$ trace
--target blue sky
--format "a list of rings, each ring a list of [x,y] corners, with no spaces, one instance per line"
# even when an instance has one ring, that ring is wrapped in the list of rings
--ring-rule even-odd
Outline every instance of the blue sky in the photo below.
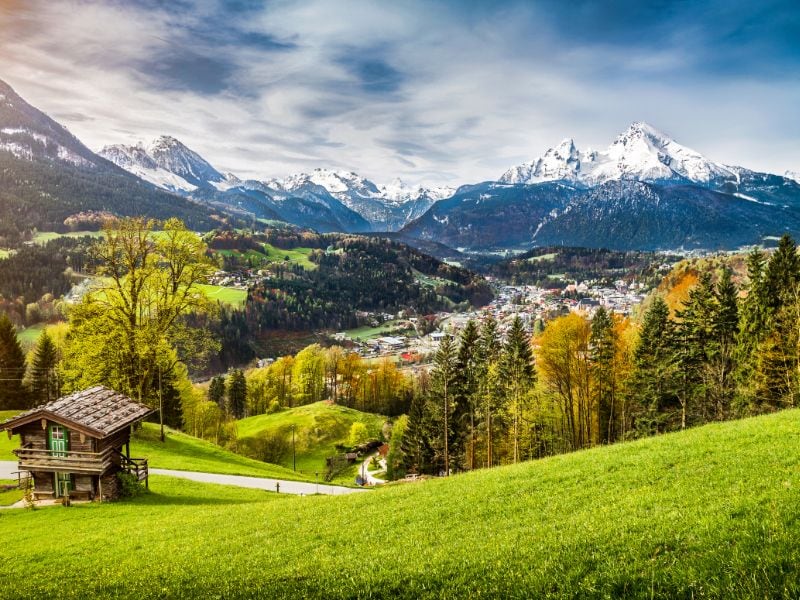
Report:
[[[697,2],[625,1],[458,2],[238,1],[44,1],[0,0],[0,76],[31,102],[61,122],[92,147],[149,140],[160,134],[174,134],[221,169],[263,179],[318,167],[352,169],[382,183],[398,176],[411,182],[455,184],[496,178],[508,167],[535,157],[568,136],[581,147],[605,148],[631,121],[644,120],[715,160],[773,172],[800,170],[800,3],[793,1],[744,2],[737,0]]]

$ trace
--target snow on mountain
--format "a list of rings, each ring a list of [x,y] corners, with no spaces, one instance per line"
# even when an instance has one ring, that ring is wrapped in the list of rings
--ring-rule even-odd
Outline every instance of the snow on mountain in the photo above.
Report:
[[[800,184],[800,171],[786,171],[784,175],[785,178],[790,179]]]
[[[604,151],[597,152],[589,150],[582,152],[577,149],[571,139],[564,140],[557,146],[548,150],[542,157],[509,170],[500,177],[502,183],[536,183],[561,180],[593,186],[609,181],[626,179],[644,181],[659,181],[681,179],[704,184],[720,178],[737,178],[733,169],[709,160],[696,151],[677,143],[667,135],[644,122],[634,122]]]
[[[225,177],[197,153],[187,147],[178,140],[170,136],[161,136],[154,141],[148,149],[148,153],[158,166],[176,175],[197,186],[208,183],[224,181]]]
[[[190,183],[180,176],[160,166],[150,154],[142,143],[133,146],[119,145],[110,145],[101,149],[98,154],[129,172],[159,187],[170,191],[188,193],[195,190],[198,186]]]
[[[447,186],[428,188],[421,185],[411,186],[407,184],[397,177],[391,183],[379,186],[379,191],[382,198],[388,201],[398,204],[421,200],[426,198],[435,201],[450,197],[455,193],[455,188]]]

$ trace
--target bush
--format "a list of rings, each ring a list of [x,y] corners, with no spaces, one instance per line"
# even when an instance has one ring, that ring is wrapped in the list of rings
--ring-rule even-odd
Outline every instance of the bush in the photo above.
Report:
[[[121,472],[117,475],[120,485],[120,497],[125,498],[130,498],[138,496],[144,493],[145,489],[142,483],[138,480],[136,476],[125,472]]]
[[[278,412],[281,410],[281,406],[278,400],[276,399],[270,402],[266,412],[268,413],[266,414],[273,414]]]
[[[274,464],[280,464],[288,455],[291,449],[291,445],[284,431],[280,430],[272,432],[268,431],[262,432],[254,437],[241,439],[240,442],[242,453],[251,458]]]
[[[360,445],[369,439],[369,433],[365,424],[360,422],[356,422],[351,425],[348,442],[352,448]]]

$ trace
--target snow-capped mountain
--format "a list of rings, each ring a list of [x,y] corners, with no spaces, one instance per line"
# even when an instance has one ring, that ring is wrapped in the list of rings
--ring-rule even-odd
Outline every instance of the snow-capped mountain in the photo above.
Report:
[[[210,210],[186,199],[156,188],[93,152],[63,126],[27,102],[4,82],[0,80],[0,171],[3,175],[3,200],[0,204],[0,221],[20,232],[34,227],[45,230],[62,228],[67,220],[92,222],[101,215],[143,215],[155,218],[179,217],[193,227],[208,227],[211,223]]]
[[[300,173],[292,175],[281,181],[271,180],[269,185],[288,192],[309,198],[316,197],[320,194],[329,194],[336,198],[349,208],[360,214],[371,223],[374,230],[395,230],[421,215],[434,203],[443,198],[451,196],[454,190],[450,188],[427,188],[420,185],[412,187],[407,185],[398,179],[387,185],[379,186],[373,182],[350,171],[336,171],[325,169],[316,169],[310,173]]]
[[[227,179],[197,153],[187,147],[178,140],[170,136],[162,136],[154,140],[147,148],[141,143],[133,146],[119,145],[107,146],[100,150],[99,154],[124,169],[157,186],[171,191],[189,193],[202,186],[225,183]]]
[[[716,181],[737,178],[733,168],[709,160],[698,152],[680,144],[650,125],[642,122],[634,122],[604,151],[578,151],[572,139],[566,139],[554,148],[550,149],[540,158],[510,169],[500,177],[499,182],[517,184],[530,184],[548,181],[566,181],[587,186],[595,186],[605,182],[625,179],[651,182],[676,180],[704,184]]]
[[[784,175],[785,178],[790,179],[798,183],[800,183],[800,171],[786,171]]]

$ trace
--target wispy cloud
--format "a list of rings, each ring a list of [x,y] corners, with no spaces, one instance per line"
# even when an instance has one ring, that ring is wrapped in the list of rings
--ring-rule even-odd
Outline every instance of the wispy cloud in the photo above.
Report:
[[[632,120],[646,120],[717,160],[775,171],[800,168],[800,8],[794,0],[708,0],[691,3],[587,0],[490,3],[461,1],[369,3],[345,0],[275,1],[156,0],[118,1],[36,0],[25,3],[0,0],[0,75],[30,101],[64,123],[91,146],[145,140],[164,133],[177,136],[222,169],[261,179],[315,166],[354,169],[381,182],[397,175],[415,181],[460,183],[495,177],[509,165],[531,158],[568,135],[584,146],[604,146]]]

